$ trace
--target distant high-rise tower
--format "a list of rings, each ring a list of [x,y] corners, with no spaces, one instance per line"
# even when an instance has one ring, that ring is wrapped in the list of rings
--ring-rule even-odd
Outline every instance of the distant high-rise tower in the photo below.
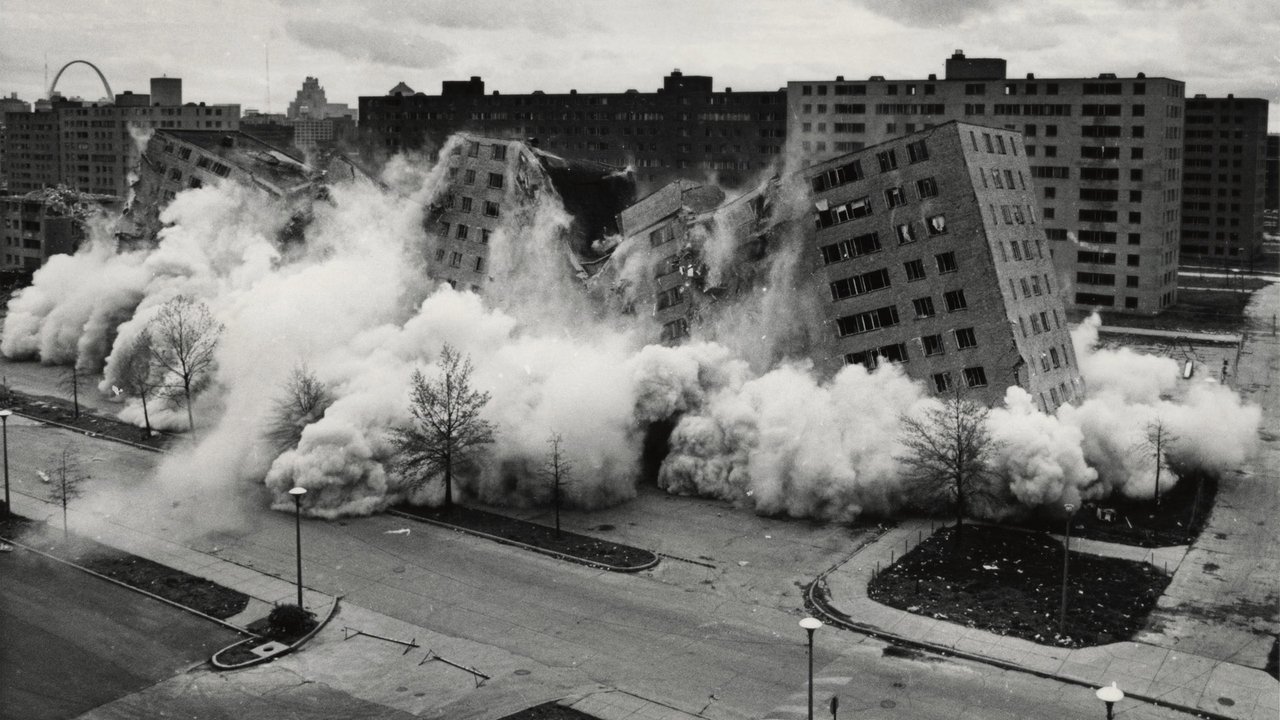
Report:
[[[151,104],[169,107],[182,105],[182,79],[162,77],[160,78],[152,78],[150,82],[151,92]]]

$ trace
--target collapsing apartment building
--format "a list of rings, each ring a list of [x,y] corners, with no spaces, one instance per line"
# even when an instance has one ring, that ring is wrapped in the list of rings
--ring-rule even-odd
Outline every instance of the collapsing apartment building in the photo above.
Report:
[[[583,276],[588,272],[582,265],[591,265],[603,257],[596,244],[606,236],[617,234],[617,215],[634,200],[634,179],[625,169],[586,160],[567,160],[542,151],[525,142],[467,135],[455,135],[445,147],[441,161],[446,167],[446,184],[429,208],[424,219],[426,232],[436,239],[427,271],[429,275],[460,289],[482,292],[484,285],[496,277],[490,265],[490,244],[496,233],[527,228],[542,196],[551,194],[562,203],[570,219],[565,239],[565,269]],[[512,268],[500,268],[498,274]]]
[[[1024,387],[1046,412],[1078,397],[1083,390],[1066,322],[1062,293],[1037,215],[1037,205],[1019,133],[955,121],[809,166],[794,177],[773,180],[727,204],[718,200],[715,189],[677,181],[621,213],[623,239],[614,256],[629,259],[640,253],[646,270],[639,296],[651,303],[664,342],[677,341],[696,330],[709,304],[728,299],[762,277],[751,267],[789,238],[804,244],[797,290],[825,310],[799,319],[817,340],[807,350],[818,371],[829,376],[846,364],[859,363],[871,369],[891,361],[941,395],[961,388],[988,404],[999,402],[1010,385]],[[740,269],[708,281],[706,243],[715,225],[741,235],[735,249]],[[633,279],[616,269],[599,275],[619,293],[634,293]],[[803,193],[792,190],[802,180]]]

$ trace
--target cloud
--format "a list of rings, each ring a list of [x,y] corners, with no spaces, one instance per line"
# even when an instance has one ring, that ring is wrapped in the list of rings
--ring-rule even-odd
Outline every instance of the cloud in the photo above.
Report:
[[[361,5],[360,11],[363,15],[402,27],[406,25],[427,28],[440,28],[452,30],[499,30],[522,29],[541,34],[559,37],[573,31],[600,28],[594,17],[592,4],[578,0],[541,0],[537,2],[512,3],[505,0],[469,0],[465,3],[454,0],[418,0],[409,4],[399,0],[371,0]],[[314,3],[302,0],[280,0],[280,4],[288,8],[303,9],[308,12],[314,11]]]
[[[443,43],[403,30],[391,30],[324,20],[291,20],[285,25],[289,36],[307,46],[318,49],[332,51],[351,59],[415,69],[440,67],[454,56],[453,48]]]
[[[933,27],[954,25],[975,16],[985,15],[993,11],[996,5],[996,0],[853,0],[853,2],[875,13],[912,27]]]

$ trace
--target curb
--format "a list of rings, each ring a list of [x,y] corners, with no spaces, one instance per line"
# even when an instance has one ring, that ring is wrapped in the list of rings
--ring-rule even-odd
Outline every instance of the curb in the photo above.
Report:
[[[512,546],[590,567],[618,573],[634,573],[654,568],[660,561],[660,557],[651,551],[640,549],[654,556],[654,560],[638,566],[615,566],[592,561],[579,557],[509,539],[461,526],[419,516],[393,509],[387,509],[388,513],[401,517],[469,534],[503,544]]]
[[[1098,687],[1093,683],[1066,676],[1038,670],[998,658],[973,653],[900,636],[873,626],[848,619],[844,613],[832,607],[825,597],[821,597],[817,591],[827,576],[858,554],[864,548],[859,548],[845,560],[823,572],[804,588],[803,594],[806,606],[818,613],[824,621],[840,628],[886,641],[894,645],[912,647],[947,657],[954,657],[993,666],[1004,670],[1020,672],[1068,684],[1094,689]],[[1237,717],[1225,715],[1136,693],[1126,692],[1124,697],[1185,713],[1195,717],[1216,720],[1241,720]]]
[[[234,665],[223,664],[217,660],[217,656],[231,649],[256,639],[260,639],[264,636],[255,636],[232,644],[219,650],[211,656],[209,662],[217,670],[238,670],[258,665],[286,655],[296,650],[311,639],[330,622],[337,612],[340,596],[335,596],[329,611],[323,620],[317,623],[316,627],[295,642],[279,652]]]
[[[74,563],[8,538],[0,538],[12,545],[34,553],[132,591],[221,625],[236,632],[250,636],[249,639],[261,637],[251,631],[163,597],[129,584],[94,571]]]

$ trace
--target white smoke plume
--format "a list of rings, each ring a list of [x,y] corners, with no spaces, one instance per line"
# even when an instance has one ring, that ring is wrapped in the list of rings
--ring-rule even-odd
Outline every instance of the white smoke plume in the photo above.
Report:
[[[396,158],[384,171],[385,190],[365,182],[332,186],[330,202],[317,202],[301,248],[285,249],[277,239],[293,209],[230,183],[181,193],[161,216],[166,225],[155,248],[118,253],[107,233],[99,233],[73,256],[55,256],[10,303],[0,348],[9,357],[105,368],[104,392],[126,347],[165,301],[182,294],[204,301],[224,326],[215,382],[197,401],[198,443],[161,464],[152,498],[188,498],[195,526],[208,527],[196,509],[259,502],[264,491],[276,508],[292,508],[288,487],[306,486],[305,512],[324,517],[375,512],[399,501],[438,502],[439,483],[413,487],[393,463],[390,430],[408,420],[409,377],[416,368],[432,375],[443,344],[452,344],[475,362],[474,386],[493,395],[485,416],[497,426],[497,441],[476,472],[459,476],[456,491],[488,503],[543,503],[550,489],[535,476],[552,433],[559,433],[576,471],[569,501],[588,508],[622,501],[635,495],[643,435],[653,421],[675,424],[658,482],[669,491],[725,498],[759,513],[840,520],[899,511],[908,500],[899,462],[899,420],[937,401],[890,363],[871,373],[852,365],[825,379],[803,360],[805,339],[794,334],[796,312],[812,312],[799,285],[803,233],[781,228],[772,238],[762,286],[731,299],[702,338],[675,348],[644,344],[653,331],[647,318],[608,314],[587,302],[571,277],[561,232],[569,220],[557,200],[549,196],[493,234],[484,296],[427,281],[435,241],[423,231],[423,208],[442,190],[444,168]],[[1151,495],[1151,460],[1133,451],[1147,422],[1160,417],[1178,439],[1169,448],[1173,466],[1223,471],[1251,451],[1261,413],[1222,385],[1180,382],[1175,361],[1096,347],[1096,320],[1084,323],[1074,339],[1090,398],[1046,416],[1017,388],[989,416],[1011,505],[1000,512],[1104,498],[1109,494]],[[322,417],[305,428],[296,447],[279,454],[263,440],[264,424],[293,367],[304,361],[335,398]],[[140,421],[140,410],[132,404],[123,415]]]

